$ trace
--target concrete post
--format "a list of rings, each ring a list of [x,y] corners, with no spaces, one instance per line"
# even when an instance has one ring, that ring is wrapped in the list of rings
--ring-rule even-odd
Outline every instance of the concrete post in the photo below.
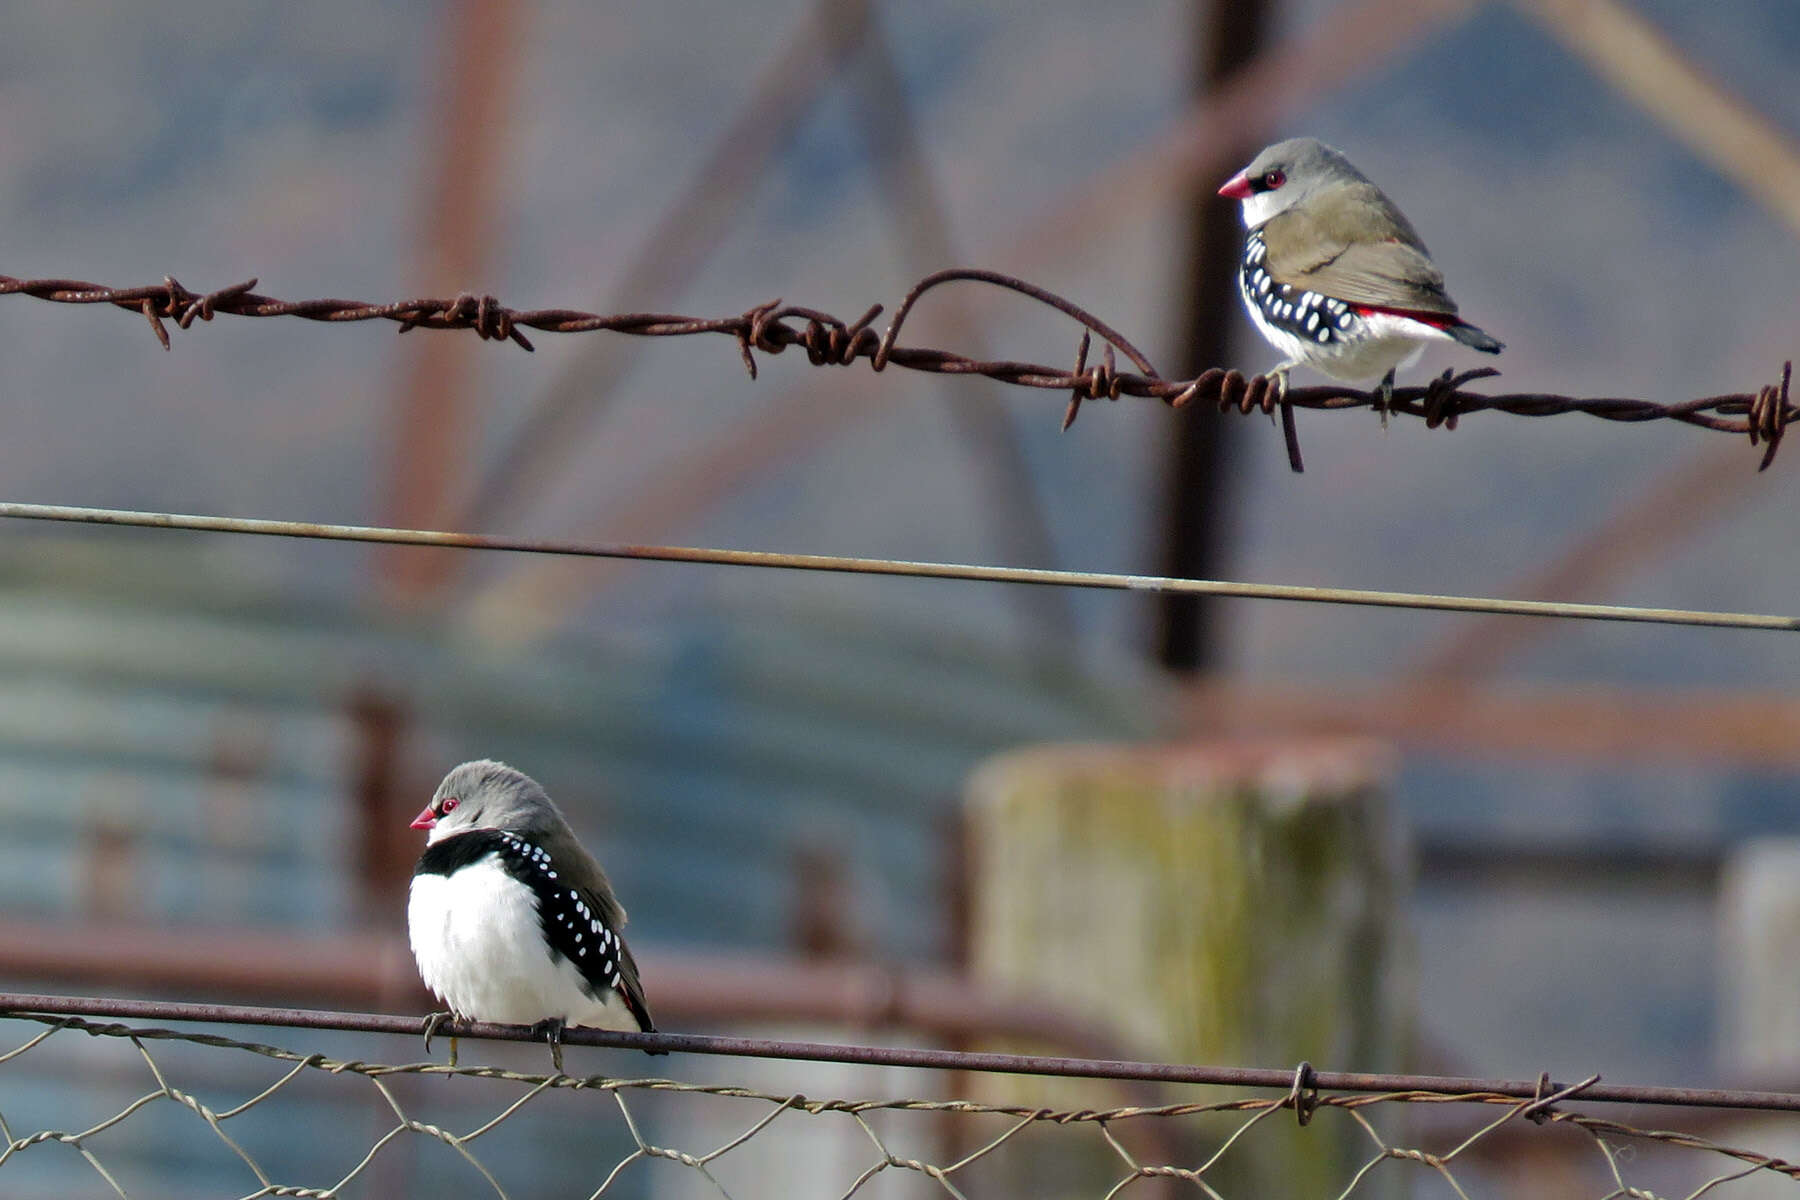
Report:
[[[1046,998],[1111,1027],[1143,1054],[1181,1062],[1269,1066],[1311,1061],[1321,1068],[1380,1071],[1400,1067],[1412,992],[1408,956],[1396,924],[1404,880],[1398,841],[1383,801],[1393,759],[1380,744],[1355,739],[1312,738],[1173,746],[1052,746],[1009,753],[984,765],[971,779],[967,801],[971,899],[969,961],[975,981],[998,991]],[[1228,1154],[1220,1167],[1227,1194],[1329,1196],[1341,1189],[1370,1146],[1351,1123],[1326,1116],[1308,1130],[1273,1118]],[[1041,1103],[1045,1080],[1002,1084],[1018,1103]]]

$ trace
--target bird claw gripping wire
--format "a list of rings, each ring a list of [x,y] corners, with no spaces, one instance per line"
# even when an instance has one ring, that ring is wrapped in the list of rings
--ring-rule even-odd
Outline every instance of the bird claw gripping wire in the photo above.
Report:
[[[447,1011],[437,1011],[429,1014],[424,1018],[423,1029],[424,1052],[429,1058],[431,1051],[431,1043],[438,1030],[445,1024],[454,1020],[454,1014]],[[451,1048],[448,1066],[455,1067],[458,1061],[458,1047],[455,1035],[450,1035]]]
[[[561,1018],[547,1018],[531,1026],[534,1038],[541,1035],[551,1048],[554,1071],[560,1076],[563,1072],[563,1038],[566,1025]]]

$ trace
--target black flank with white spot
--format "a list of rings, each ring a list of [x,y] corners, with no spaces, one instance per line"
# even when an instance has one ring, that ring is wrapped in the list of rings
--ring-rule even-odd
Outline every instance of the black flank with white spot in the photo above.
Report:
[[[1303,341],[1322,346],[1346,340],[1355,335],[1362,318],[1345,302],[1308,290],[1299,290],[1273,279],[1265,268],[1267,251],[1262,232],[1258,230],[1249,233],[1240,274],[1240,288],[1247,302],[1255,306],[1268,324]]]
[[[504,830],[478,829],[441,839],[427,846],[414,873],[448,875],[494,855],[507,874],[535,893],[542,935],[552,959],[568,959],[582,976],[584,992],[598,1000],[608,988],[617,990],[644,1032],[654,1032],[634,960],[620,936],[604,919],[605,905],[587,888],[572,888],[560,876],[547,852],[525,838]]]

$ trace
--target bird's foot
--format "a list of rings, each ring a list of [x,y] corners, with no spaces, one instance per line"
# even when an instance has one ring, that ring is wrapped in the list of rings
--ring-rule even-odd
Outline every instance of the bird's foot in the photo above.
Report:
[[[1389,417],[1392,410],[1394,385],[1396,376],[1396,369],[1390,369],[1383,378],[1378,389],[1379,400],[1377,406],[1380,418],[1381,427],[1385,432],[1389,426]]]
[[[563,1074],[563,1060],[562,1056],[563,1036],[566,1024],[562,1018],[548,1018],[532,1026],[533,1036],[541,1036],[550,1044],[554,1069],[558,1075]]]
[[[447,1010],[429,1013],[423,1023],[424,1052],[429,1058],[433,1038],[443,1025],[455,1019],[455,1015]],[[453,1067],[457,1065],[458,1051],[457,1039],[453,1034],[450,1038],[450,1050],[449,1065]]]
[[[1267,396],[1264,407],[1272,418],[1286,396],[1289,386],[1289,371],[1297,363],[1290,361],[1279,364],[1264,376],[1269,380]]]

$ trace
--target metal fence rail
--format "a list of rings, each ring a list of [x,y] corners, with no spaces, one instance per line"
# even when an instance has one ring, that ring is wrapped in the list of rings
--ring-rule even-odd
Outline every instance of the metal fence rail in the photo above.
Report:
[[[658,1032],[642,1033],[571,1027],[563,1039],[571,1045],[877,1066],[1290,1090],[1294,1093],[1423,1093],[1550,1104],[1546,1097],[1578,1094],[1583,1101],[1719,1109],[1800,1112],[1800,1092],[1604,1084],[1597,1075],[1573,1085],[1541,1077],[1535,1081],[1418,1074],[1330,1072],[1304,1064],[1294,1069],[1263,1069],[810,1042]],[[0,1017],[37,1020],[58,1017],[104,1017],[408,1035],[424,1034],[424,1018],[391,1014],[26,993],[0,993]],[[528,1027],[488,1023],[444,1021],[437,1026],[438,1035],[501,1041],[537,1041]]]
[[[877,576],[945,579],[1163,594],[1200,595],[1391,608],[1775,631],[1800,631],[1800,616],[1527,600],[1195,579],[1098,572],[680,546],[576,542],[439,531],[9,502],[0,502],[0,518],[412,546],[513,552],[561,556],[692,563]]]
[[[1497,1135],[1550,1139],[1558,1126],[1581,1132],[1596,1197],[1657,1195],[1636,1182],[1635,1144],[1682,1156],[1688,1200],[1754,1174],[1800,1180],[1800,1165],[1679,1130],[1638,1127],[1569,1107],[1598,1101],[1800,1110],[1800,1095],[1605,1086],[1595,1077],[1570,1085],[1411,1076],[1370,1076],[1312,1071],[1250,1071],[1169,1064],[1130,1064],[673,1035],[630,1035],[571,1030],[570,1042],[659,1047],[689,1052],[954,1068],[959,1071],[1087,1075],[1096,1090],[1121,1079],[1224,1084],[1273,1094],[1085,1108],[988,1102],[964,1098],[813,1096],[754,1087],[641,1076],[537,1074],[494,1066],[378,1062],[296,1050],[217,1034],[91,1019],[141,1017],[278,1026],[288,1030],[417,1033],[421,1022],[410,1017],[28,995],[0,995],[0,1177],[43,1159],[45,1145],[67,1146],[120,1197],[138,1194],[123,1163],[132,1153],[112,1147],[123,1125],[157,1120],[156,1139],[202,1143],[243,1180],[245,1197],[363,1195],[381,1165],[420,1147],[442,1146],[498,1196],[522,1194],[504,1167],[481,1156],[505,1128],[555,1120],[552,1096],[567,1099],[588,1135],[571,1151],[592,1197],[604,1195],[657,1159],[694,1172],[704,1191],[727,1197],[766,1195],[768,1160],[753,1145],[800,1134],[803,1118],[818,1118],[863,1150],[816,1163],[849,1163],[847,1179],[826,1181],[847,1198],[886,1172],[918,1173],[954,1197],[1011,1193],[1007,1182],[1048,1154],[1078,1154],[1102,1198],[1184,1183],[1215,1200],[1230,1197],[1242,1160],[1258,1142],[1295,1133],[1273,1119],[1289,1111],[1309,1138],[1354,1134],[1359,1145],[1335,1194],[1346,1200],[1399,1170],[1428,1171],[1463,1200],[1474,1200],[1458,1171],[1493,1148]],[[346,1168],[295,1155],[288,1105],[302,1106],[307,1089],[328,1089],[334,1112],[368,1105],[380,1118],[365,1128],[369,1142]],[[42,1090],[15,1085],[22,1072],[69,1078],[70,1063],[101,1073],[115,1097],[79,1123],[58,1124],[36,1111]],[[1455,1111],[1424,1139],[1405,1138],[1404,1110],[1420,1104]],[[227,1055],[238,1070],[229,1085],[185,1082]],[[460,1036],[517,1040],[530,1036],[521,1027],[463,1026]],[[417,1083],[433,1076],[467,1080],[453,1092]]]

